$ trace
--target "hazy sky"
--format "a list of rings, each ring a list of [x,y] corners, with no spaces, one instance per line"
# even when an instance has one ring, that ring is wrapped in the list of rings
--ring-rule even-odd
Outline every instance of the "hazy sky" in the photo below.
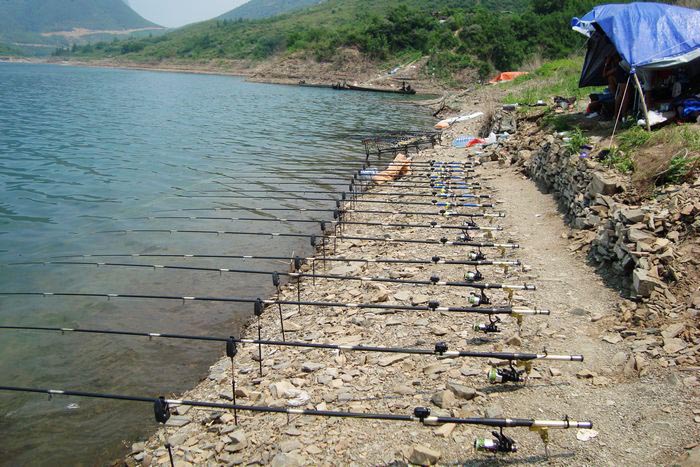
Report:
[[[142,16],[156,23],[164,26],[173,27],[181,26],[185,24],[213,18],[234,8],[246,2],[246,0],[128,0],[128,3]]]

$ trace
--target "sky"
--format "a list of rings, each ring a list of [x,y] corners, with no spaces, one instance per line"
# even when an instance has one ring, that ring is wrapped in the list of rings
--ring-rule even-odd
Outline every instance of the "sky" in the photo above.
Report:
[[[176,27],[195,22],[213,18],[230,10],[244,3],[247,0],[128,0],[127,3],[143,17],[158,24],[169,27]]]

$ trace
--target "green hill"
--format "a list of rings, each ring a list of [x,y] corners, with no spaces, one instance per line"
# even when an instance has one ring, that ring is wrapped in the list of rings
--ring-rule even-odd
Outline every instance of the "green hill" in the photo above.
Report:
[[[461,69],[478,69],[483,77],[495,69],[504,70],[516,68],[532,57],[558,58],[582,47],[582,37],[569,29],[570,18],[588,11],[595,2],[588,0],[365,0],[328,0],[310,8],[260,20],[214,20],[193,25],[155,38],[103,43],[78,49],[75,55],[84,58],[117,57],[131,61],[186,60],[199,62],[244,59],[260,60],[290,54],[303,55],[322,62],[336,60],[339,48],[352,48],[360,51],[366,59],[378,63],[420,56],[430,56],[429,68],[432,74],[445,77]]]
[[[20,48],[38,50],[44,49],[51,51],[58,45],[65,45],[88,42],[96,37],[100,40],[117,36],[119,32],[153,28],[158,30],[159,26],[143,18],[134,11],[122,0],[0,0],[0,40]]]
[[[267,18],[290,12],[319,4],[325,0],[251,0],[246,3],[220,16],[218,19],[227,20],[250,19],[260,19]]]

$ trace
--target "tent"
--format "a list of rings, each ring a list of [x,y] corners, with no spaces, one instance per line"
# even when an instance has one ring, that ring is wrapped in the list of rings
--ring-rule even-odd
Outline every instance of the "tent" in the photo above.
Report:
[[[624,67],[629,69],[640,94],[643,94],[637,73],[686,66],[690,75],[700,77],[700,11],[666,4],[637,2],[626,4],[610,4],[598,6],[581,18],[573,18],[571,23],[572,29],[589,37],[588,47],[578,87],[606,85],[602,72],[606,58],[616,51],[623,61]]]
[[[496,77],[489,81],[490,84],[495,84],[501,82],[510,81],[520,76],[528,74],[528,72],[520,72],[514,71],[516,72],[503,72],[496,76]]]

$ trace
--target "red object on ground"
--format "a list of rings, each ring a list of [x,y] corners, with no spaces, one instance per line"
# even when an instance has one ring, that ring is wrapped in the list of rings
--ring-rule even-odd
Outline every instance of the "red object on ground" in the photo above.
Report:
[[[528,72],[502,72],[497,76],[490,81],[489,82],[490,84],[494,84],[499,82],[510,81],[518,77],[519,76],[528,74]]]
[[[484,140],[480,138],[474,138],[467,143],[466,147],[468,148],[476,145],[485,143],[485,140]]]

